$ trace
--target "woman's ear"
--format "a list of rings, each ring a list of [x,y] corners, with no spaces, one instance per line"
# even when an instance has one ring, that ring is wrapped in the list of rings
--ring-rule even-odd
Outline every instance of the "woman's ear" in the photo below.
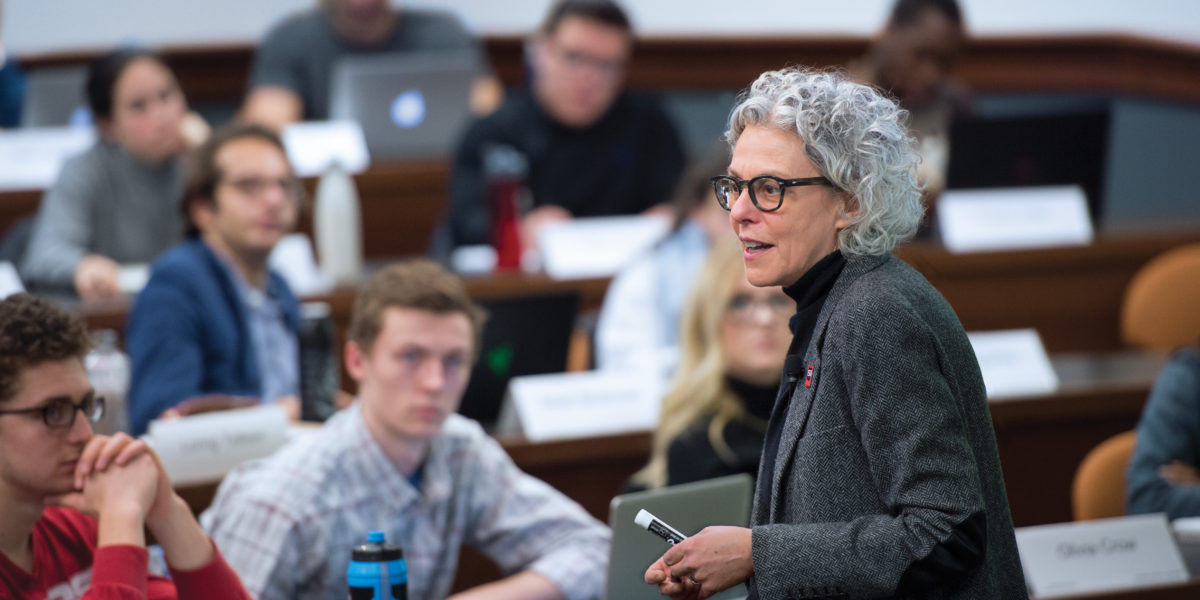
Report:
[[[836,224],[838,230],[843,229],[851,224],[851,222],[859,217],[860,213],[860,207],[857,198],[851,194],[847,193],[840,193],[842,205],[840,214]]]

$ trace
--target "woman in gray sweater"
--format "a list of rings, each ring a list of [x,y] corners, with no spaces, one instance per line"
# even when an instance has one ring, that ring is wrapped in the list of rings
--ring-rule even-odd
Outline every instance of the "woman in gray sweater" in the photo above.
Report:
[[[90,67],[85,91],[99,138],[92,148],[66,162],[55,184],[45,193],[22,265],[22,275],[32,287],[44,290],[73,290],[87,301],[117,295],[119,264],[148,262],[182,237],[182,223],[178,203],[182,182],[182,156],[192,140],[206,136],[207,128],[196,116],[188,116],[186,101],[172,72],[158,56],[148,50],[126,49],[101,56]]]

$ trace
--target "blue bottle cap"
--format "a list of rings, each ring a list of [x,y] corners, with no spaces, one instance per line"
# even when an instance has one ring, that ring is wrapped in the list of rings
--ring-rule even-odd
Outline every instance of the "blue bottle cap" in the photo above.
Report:
[[[381,543],[385,541],[385,535],[383,531],[373,530],[368,533],[367,541],[373,543]]]

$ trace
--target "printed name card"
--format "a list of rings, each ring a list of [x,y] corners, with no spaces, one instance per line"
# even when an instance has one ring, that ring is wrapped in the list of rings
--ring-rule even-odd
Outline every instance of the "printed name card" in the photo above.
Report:
[[[64,162],[69,158],[86,150],[94,143],[95,133],[91,127],[53,127],[49,128],[29,128],[0,131],[0,183],[0,190],[31,189],[45,189],[55,181]]]
[[[166,471],[175,484],[203,482],[219,480],[230,470],[245,460],[268,456],[283,445],[289,437],[287,414],[281,406],[265,405],[260,407],[212,412],[189,416],[174,420],[151,421],[145,440],[156,450]]]
[[[535,441],[609,434],[653,429],[657,423],[661,394],[661,382],[656,372],[589,371],[517,377],[512,379],[509,387],[510,399],[521,429],[529,440]]]
[[[937,210],[940,233],[943,243],[948,250],[958,253],[1090,244],[1094,235],[1083,190],[1077,186],[1040,187],[947,191],[938,199]]]
[[[543,268],[552,279],[563,279],[605,277],[611,276],[632,260],[645,252],[667,233],[670,225],[668,217],[657,215],[578,218],[545,226],[538,234],[538,246]]]
[[[281,135],[288,157],[297,176],[302,177],[318,176],[326,172],[334,164],[339,164],[347,173],[354,174],[364,171],[369,166],[369,156],[363,131],[359,123],[352,120],[336,120],[293,123],[283,129]]]
[[[1186,581],[1188,574],[1162,513],[1100,520],[1016,528],[1016,539],[1025,576],[1033,595],[1040,598]]]
[[[969,332],[968,336],[979,363],[989,400],[1001,399],[1008,397],[1051,393],[1058,387],[1058,379],[1038,334],[1034,329],[1020,329],[983,332]]]

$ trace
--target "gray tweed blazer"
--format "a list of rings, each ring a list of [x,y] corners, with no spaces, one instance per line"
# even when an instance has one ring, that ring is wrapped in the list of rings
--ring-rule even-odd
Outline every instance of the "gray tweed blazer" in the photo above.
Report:
[[[945,300],[919,273],[891,255],[849,258],[821,309],[804,362],[806,373],[795,383],[773,473],[758,473],[772,481],[770,498],[756,497],[752,525],[754,575],[761,600],[801,598],[925,598],[990,599],[1027,598],[983,383],[974,353],[956,315]],[[977,523],[975,539],[985,544],[982,562],[963,570],[938,559],[961,543],[963,522]]]

